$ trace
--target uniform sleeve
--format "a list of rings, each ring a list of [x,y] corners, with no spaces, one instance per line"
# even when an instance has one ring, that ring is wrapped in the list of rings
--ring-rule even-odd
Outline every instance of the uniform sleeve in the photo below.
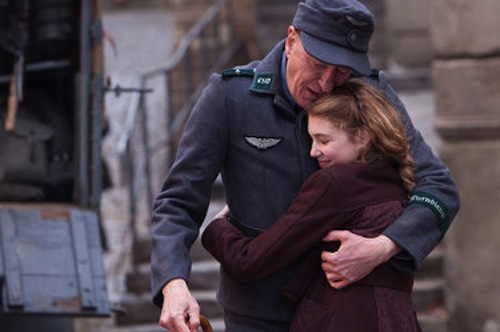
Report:
[[[394,224],[387,228],[384,234],[403,247],[403,251],[392,259],[392,263],[399,268],[407,271],[414,272],[422,266],[424,260],[442,239],[459,209],[460,203],[458,190],[447,166],[434,155],[429,145],[425,142],[420,133],[414,126],[403,104],[387,81],[384,73],[379,73],[377,85],[385,94],[393,106],[397,109],[406,128],[412,156],[416,163],[417,186],[411,198],[408,206]]]
[[[153,208],[151,232],[152,240],[152,254],[151,263],[152,271],[151,282],[153,301],[156,305],[161,306],[163,301],[161,290],[166,283],[175,278],[181,278],[188,280],[191,266],[190,249],[198,234],[199,228],[205,217],[209,202],[212,185],[220,170],[226,153],[227,145],[227,129],[226,112],[224,98],[224,88],[222,80],[219,75],[213,75],[192,112],[185,128],[179,145],[176,159],[163,183],[161,190],[155,199]]]
[[[279,219],[273,226],[256,237],[250,238],[245,236],[240,230],[225,219],[217,219],[208,225],[202,236],[202,242],[205,247],[216,259],[220,261],[224,269],[238,279],[244,281],[256,280],[268,276],[294,262],[314,246],[333,228],[340,228],[347,223],[349,219],[347,210],[343,204],[341,191],[336,181],[326,172],[318,171],[308,178],[286,214]]]

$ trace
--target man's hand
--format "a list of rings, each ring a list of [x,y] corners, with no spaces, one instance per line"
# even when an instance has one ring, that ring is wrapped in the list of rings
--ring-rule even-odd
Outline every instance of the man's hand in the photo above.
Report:
[[[349,231],[341,231],[331,231],[328,235],[323,238],[323,241],[340,241],[341,245],[338,251],[332,253],[324,251],[322,254],[322,268],[331,287],[338,289],[343,288],[361,279],[367,275],[377,266],[387,261],[402,249],[384,234],[374,238],[366,238],[355,234]]]
[[[164,286],[162,290],[162,293],[164,297],[163,304],[159,321],[159,325],[167,329],[171,332],[193,332],[198,331],[200,320],[199,316],[200,308],[196,300],[192,296],[187,286],[186,282],[182,279],[173,279]]]

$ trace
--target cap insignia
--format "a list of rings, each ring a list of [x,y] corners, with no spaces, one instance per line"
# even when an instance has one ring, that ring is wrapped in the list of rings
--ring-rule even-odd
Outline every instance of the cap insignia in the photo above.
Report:
[[[368,22],[357,19],[350,15],[346,15],[346,20],[351,24],[354,26],[359,27],[363,27],[368,25],[370,23]]]

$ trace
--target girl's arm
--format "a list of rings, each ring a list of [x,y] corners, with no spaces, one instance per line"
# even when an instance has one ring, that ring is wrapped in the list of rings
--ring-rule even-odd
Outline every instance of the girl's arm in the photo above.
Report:
[[[202,242],[205,247],[216,259],[220,261],[224,269],[239,279],[245,281],[254,280],[268,276],[295,261],[320,241],[330,229],[342,227],[349,219],[349,212],[344,207],[340,188],[331,173],[323,171],[318,171],[307,180],[287,213],[283,216],[270,228],[255,238],[247,238],[239,229],[224,218],[218,218],[209,224],[202,237]]]

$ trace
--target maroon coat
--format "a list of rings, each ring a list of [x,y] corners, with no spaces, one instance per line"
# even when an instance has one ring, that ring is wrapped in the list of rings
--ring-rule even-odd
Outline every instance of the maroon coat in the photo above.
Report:
[[[246,237],[239,229],[224,219],[214,220],[206,229],[202,238],[203,244],[221,263],[224,269],[242,281],[249,281],[266,277],[300,259],[305,260],[296,275],[291,280],[287,294],[297,295],[299,302],[290,331],[402,332],[420,331],[414,313],[411,300],[412,276],[396,270],[386,263],[364,279],[341,290],[330,288],[321,269],[318,248],[322,238],[332,229],[346,229],[367,237],[377,236],[401,213],[408,198],[397,173],[386,163],[376,165],[358,164],[338,165],[318,171],[308,178],[287,213],[270,228],[255,238]]]

